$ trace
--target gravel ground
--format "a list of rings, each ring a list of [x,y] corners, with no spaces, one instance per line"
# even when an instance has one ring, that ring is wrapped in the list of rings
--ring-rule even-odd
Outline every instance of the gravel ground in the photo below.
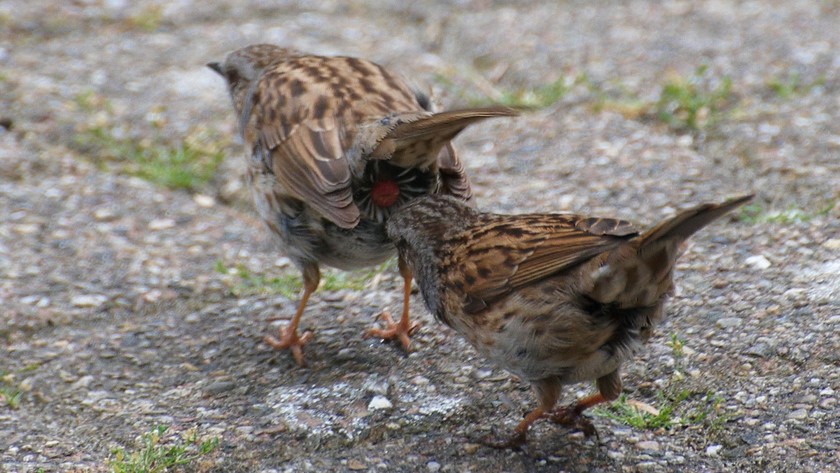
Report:
[[[837,1],[559,2],[388,2],[239,2],[5,1],[0,1],[0,335],[0,373],[6,401],[0,405],[0,469],[11,472],[108,470],[114,447],[136,452],[139,436],[157,425],[169,426],[164,444],[192,432],[201,439],[219,438],[219,447],[184,468],[188,471],[757,471],[840,471],[840,186],[840,5]],[[399,309],[399,282],[392,265],[360,287],[318,291],[302,324],[317,335],[306,347],[307,369],[260,343],[262,335],[287,322],[296,302],[276,291],[243,290],[244,271],[267,279],[296,274],[252,214],[240,185],[241,148],[222,81],[203,65],[240,46],[266,40],[318,53],[359,55],[374,59],[433,89],[447,107],[559,82],[570,87],[559,101],[519,119],[477,125],[457,140],[481,207],[507,212],[542,210],[586,212],[652,223],[680,207],[751,191],[757,192],[756,206],[698,234],[678,266],[678,293],[668,307],[669,317],[644,354],[626,367],[626,397],[644,407],[675,409],[666,426],[635,426],[603,409],[593,416],[600,440],[540,423],[522,451],[494,451],[475,444],[487,433],[508,430],[535,401],[525,385],[478,357],[461,339],[432,320],[416,295],[412,307],[422,326],[407,357],[396,346],[360,337],[380,308]],[[139,178],[118,159],[106,160],[83,141],[95,129],[121,143],[175,147],[185,139],[225,153],[217,173],[191,191],[171,190]],[[691,77],[699,65],[710,88],[729,77],[732,92],[701,131],[670,128],[637,104],[655,102],[669,77]],[[592,389],[581,384],[565,391],[564,403]],[[663,394],[686,393],[676,402]]]

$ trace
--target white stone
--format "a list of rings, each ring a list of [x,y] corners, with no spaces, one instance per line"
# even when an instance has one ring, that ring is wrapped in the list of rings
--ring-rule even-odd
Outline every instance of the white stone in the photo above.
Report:
[[[722,446],[720,445],[711,445],[707,447],[706,448],[705,452],[707,456],[715,457],[713,456],[718,456],[719,452],[722,448]]]
[[[149,222],[148,228],[154,231],[167,229],[171,228],[175,226],[175,220],[168,218],[162,219],[156,219]]]
[[[392,409],[393,405],[385,396],[377,395],[373,397],[368,405],[368,410],[381,410]]]
[[[213,207],[216,203],[213,197],[202,194],[195,194],[193,197],[194,202],[198,205],[206,208]]]
[[[828,249],[840,249],[840,238],[832,238],[822,243],[822,246]]]
[[[761,270],[769,268],[771,265],[770,261],[762,255],[754,255],[749,257],[745,260],[745,264],[757,269]]]
[[[108,208],[100,208],[95,210],[93,214],[94,218],[98,221],[108,221],[112,220],[116,218],[116,214],[112,209]]]
[[[493,371],[489,369],[480,369],[475,372],[475,377],[480,380],[483,379],[487,378],[493,374]]]
[[[681,135],[677,140],[677,144],[682,147],[687,147],[685,148],[692,146],[692,145],[694,141],[692,136],[690,135]]]
[[[107,301],[107,297],[100,295],[76,295],[71,298],[71,304],[76,307],[97,307],[102,305]]]
[[[420,386],[424,386],[429,384],[429,379],[423,376],[419,375],[417,376],[416,376],[411,379],[411,383]]]

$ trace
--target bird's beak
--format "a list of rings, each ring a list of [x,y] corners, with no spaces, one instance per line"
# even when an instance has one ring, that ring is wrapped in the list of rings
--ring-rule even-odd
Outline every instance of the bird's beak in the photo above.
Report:
[[[224,77],[224,74],[222,70],[221,64],[217,62],[211,62],[206,64],[206,66],[214,71],[220,75]]]

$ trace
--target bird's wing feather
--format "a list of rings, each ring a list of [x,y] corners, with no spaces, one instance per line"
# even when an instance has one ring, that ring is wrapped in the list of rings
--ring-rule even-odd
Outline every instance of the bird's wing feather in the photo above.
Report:
[[[629,222],[610,219],[588,219],[572,215],[542,215],[497,216],[490,222],[485,222],[464,232],[469,241],[468,245],[460,245],[461,251],[452,256],[457,263],[452,268],[463,273],[464,291],[472,309],[479,310],[506,294],[554,275],[615,247],[637,234]]]
[[[358,131],[357,124],[383,117],[395,111],[413,111],[422,110],[413,92],[398,78],[377,64],[357,58],[340,57],[298,56],[276,63],[263,73],[253,98],[253,123],[256,134],[256,145],[265,149],[255,154],[271,161],[263,165],[274,173],[280,190],[306,202],[323,216],[342,228],[353,228],[359,223],[360,213],[352,199],[351,174],[348,152]]]
[[[335,101],[328,90],[329,84],[311,81],[306,70],[295,65],[281,64],[268,71],[260,79],[261,85],[255,89],[260,92],[253,97],[253,124],[256,131],[256,146],[262,148],[262,153],[254,153],[269,161],[262,164],[276,177],[278,191],[305,202],[324,217],[342,228],[353,228],[358,224],[360,214],[352,199],[351,176],[344,150],[347,145],[342,127],[343,117],[339,116]]]
[[[385,159],[398,166],[405,167],[419,165],[418,159],[435,161],[443,147],[468,126],[480,121],[496,117],[511,117],[519,115],[520,110],[504,106],[491,106],[434,113],[419,111],[392,114],[385,122],[379,121],[371,125],[376,129],[381,129],[370,135],[362,146],[369,149],[368,155],[370,159]]]

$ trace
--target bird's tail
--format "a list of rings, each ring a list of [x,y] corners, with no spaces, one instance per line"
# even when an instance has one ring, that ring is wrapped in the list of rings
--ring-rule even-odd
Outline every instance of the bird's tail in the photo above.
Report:
[[[672,282],[671,273],[674,265],[680,253],[680,246],[694,233],[727,213],[751,200],[754,195],[744,195],[719,204],[706,203],[689,209],[661,222],[621,247],[614,249],[593,274],[593,288],[589,296],[598,302],[614,304],[621,308],[655,306],[671,289]]]

